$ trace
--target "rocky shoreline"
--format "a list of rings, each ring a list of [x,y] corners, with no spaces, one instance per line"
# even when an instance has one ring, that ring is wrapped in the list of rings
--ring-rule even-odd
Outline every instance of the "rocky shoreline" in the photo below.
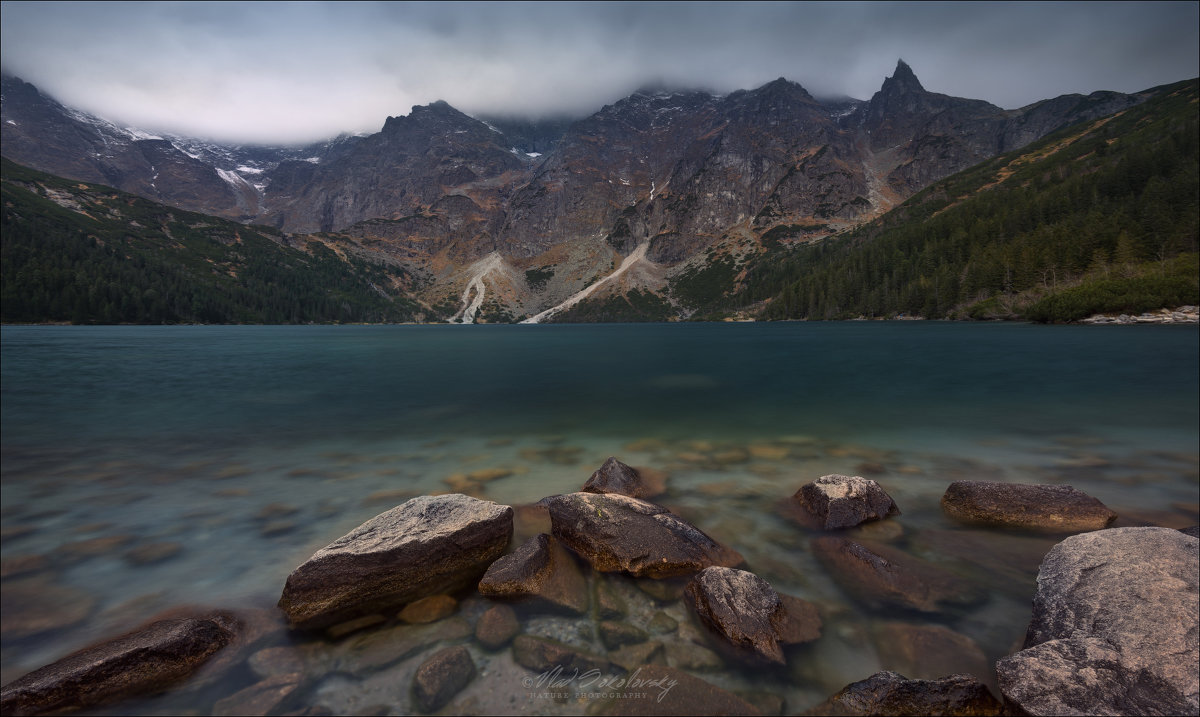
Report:
[[[575,695],[588,714],[781,714],[788,706],[771,692],[735,693],[691,673],[728,667],[773,672],[790,670],[807,645],[821,640],[830,607],[780,592],[746,565],[743,556],[668,508],[644,499],[664,492],[666,476],[609,458],[576,493],[550,496],[533,506],[506,506],[456,493],[415,497],[377,516],[312,555],[287,578],[276,611],[199,610],[154,618],[130,633],[96,644],[19,678],[0,689],[0,713],[26,715],[102,709],[126,699],[169,691],[194,695],[199,714],[331,714],[316,686],[323,675],[342,670],[371,679],[407,681],[411,703],[400,712],[485,713],[511,707],[516,695]],[[957,654],[939,674],[909,677],[887,670],[864,675],[810,710],[809,714],[1163,714],[1200,712],[1200,651],[1195,643],[1200,545],[1195,529],[1109,528],[1118,515],[1092,497],[1066,486],[958,481],[948,486],[939,506],[947,519],[969,530],[1064,535],[1042,562],[1025,642],[993,665],[967,637],[943,626],[895,623],[891,643],[921,659]],[[874,479],[830,474],[803,485],[777,509],[808,537],[808,549],[847,598],[881,614],[966,615],[988,597],[945,565],[898,547],[900,507]],[[535,621],[554,615],[580,619],[603,649],[588,648],[570,634],[548,635],[530,631]],[[237,689],[214,699],[200,696],[202,687],[228,683]],[[571,699],[550,696],[547,705],[560,707]]]
[[[1162,309],[1152,312],[1147,312],[1136,315],[1120,314],[1095,314],[1078,322],[1082,324],[1095,325],[1122,325],[1145,324],[1195,324],[1200,323],[1200,309],[1195,306],[1183,306],[1173,309]]]

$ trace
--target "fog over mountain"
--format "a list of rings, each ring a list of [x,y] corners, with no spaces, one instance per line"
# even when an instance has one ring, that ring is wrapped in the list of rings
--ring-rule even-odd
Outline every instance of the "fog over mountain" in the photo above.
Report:
[[[783,75],[816,94],[869,98],[900,56],[919,69],[929,90],[1015,108],[1049,97],[1104,89],[1131,92],[1192,76],[1197,63],[1197,3],[711,3],[565,4],[535,3],[423,4],[363,3],[4,3],[2,7],[3,70],[32,82],[62,102],[123,124],[231,141],[303,142],[350,132],[377,132],[387,116],[406,115],[411,107],[442,99],[473,115],[587,115],[646,84],[705,88],[719,93],[757,86]]]

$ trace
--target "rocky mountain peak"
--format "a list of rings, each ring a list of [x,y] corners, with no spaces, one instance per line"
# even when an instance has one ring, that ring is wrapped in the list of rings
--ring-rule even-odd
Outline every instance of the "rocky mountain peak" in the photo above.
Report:
[[[892,76],[884,81],[881,92],[893,95],[905,93],[922,93],[926,91],[911,68],[903,59],[899,59],[895,70]]]

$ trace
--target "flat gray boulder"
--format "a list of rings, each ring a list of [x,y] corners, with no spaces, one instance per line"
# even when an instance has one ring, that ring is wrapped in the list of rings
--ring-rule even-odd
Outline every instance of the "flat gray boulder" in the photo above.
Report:
[[[880,520],[901,513],[893,499],[879,485],[876,481],[858,476],[835,475],[824,476],[802,486],[791,499],[794,506],[794,517],[803,524],[817,529],[832,530],[854,527],[865,522]]]
[[[161,691],[187,678],[216,653],[235,639],[240,626],[235,617],[224,613],[214,613],[206,616],[159,620],[128,634],[82,650],[30,673],[4,686],[0,692],[0,713],[7,715],[32,715],[63,712],[94,707],[128,697]]]
[[[479,592],[487,598],[519,601],[536,606],[548,607],[553,610],[578,615],[585,613],[589,606],[589,586],[586,578],[580,570],[573,556],[551,535],[539,534],[524,543],[513,552],[498,559],[489,567],[478,586]]]
[[[941,716],[957,715],[968,716],[1002,715],[1002,705],[977,678],[964,674],[956,674],[933,680],[910,679],[892,671],[881,671],[864,680],[850,684],[825,702],[810,710],[808,714],[855,716],[861,715],[898,716],[920,715]]]
[[[1149,527],[1111,529],[1073,536],[1056,545],[1046,556],[1039,570],[1032,618],[1022,650],[999,661],[996,666],[1001,690],[1007,700],[1032,715],[1200,714],[1200,649],[1197,644],[1200,559],[1200,541],[1177,530]]]
[[[815,640],[820,636],[820,621],[815,609],[805,610],[806,603],[795,598],[785,602],[766,580],[747,571],[715,566],[704,569],[686,586],[685,593],[697,617],[720,638],[721,644],[736,658],[753,665],[786,665],[782,645]]]
[[[597,493],[614,493],[641,499],[649,499],[665,493],[665,481],[662,474],[656,471],[646,471],[646,475],[641,471],[623,463],[614,457],[609,457],[599,469],[595,471],[580,490],[584,492]]]
[[[740,553],[718,543],[698,529],[661,506],[624,495],[579,492],[545,498],[538,503],[547,507],[550,515],[553,535],[601,572],[625,572],[636,577],[664,578],[693,574],[712,565],[731,567],[743,563]]]
[[[1043,485],[972,481],[956,481],[947,488],[941,501],[944,512],[952,518],[966,524],[1015,528],[1025,530],[1054,533],[1074,533],[1105,529],[1117,518],[1117,514],[1093,497],[1066,485]]]
[[[416,497],[372,519],[320,550],[288,576],[279,604],[293,627],[304,629],[322,628],[364,615],[388,611],[432,594],[447,593],[475,583],[489,565],[503,554],[513,532],[513,511],[510,507],[457,494]]]

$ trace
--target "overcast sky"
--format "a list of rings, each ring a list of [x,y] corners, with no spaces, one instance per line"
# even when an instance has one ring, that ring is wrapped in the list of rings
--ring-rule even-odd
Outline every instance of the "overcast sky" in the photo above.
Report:
[[[1200,3],[732,3],[217,3],[3,2],[0,49],[4,71],[32,82],[60,101],[127,125],[232,141],[297,141],[322,139],[343,132],[378,132],[386,116],[407,114],[412,106],[442,99],[471,114],[586,115],[650,82],[725,91],[758,86],[781,76],[802,83],[811,93],[869,98],[903,57],[929,91],[982,99],[1010,109],[1056,95],[1105,89],[1131,92],[1197,75]]]

